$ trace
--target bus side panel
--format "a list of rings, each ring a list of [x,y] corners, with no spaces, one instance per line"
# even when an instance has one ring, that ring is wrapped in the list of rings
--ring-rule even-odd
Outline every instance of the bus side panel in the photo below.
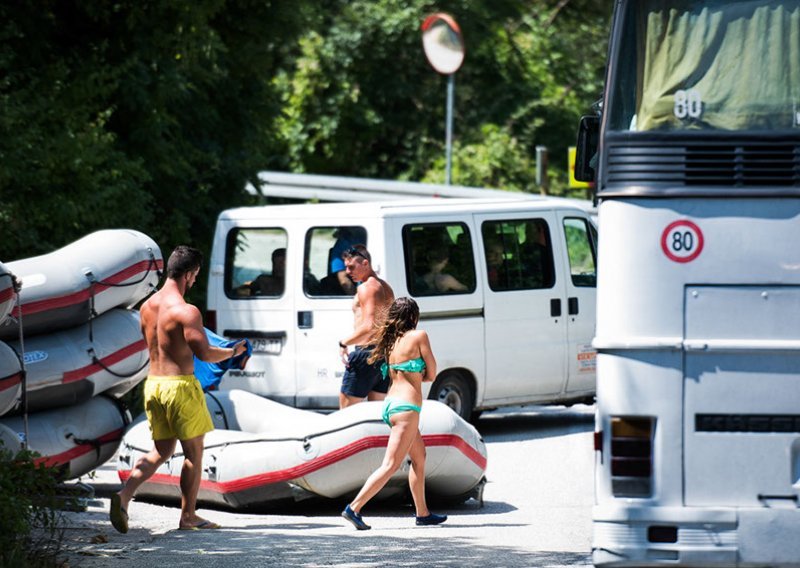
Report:
[[[800,332],[797,327],[800,314],[800,286],[689,286],[686,291],[685,450],[686,506],[736,505],[753,507],[787,505],[794,507],[800,497],[799,457],[800,441]]]

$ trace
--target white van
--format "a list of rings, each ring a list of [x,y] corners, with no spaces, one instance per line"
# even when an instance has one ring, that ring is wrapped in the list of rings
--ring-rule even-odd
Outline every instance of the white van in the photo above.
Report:
[[[429,333],[439,372],[434,384],[425,383],[425,396],[447,403],[464,418],[473,418],[483,410],[512,405],[590,401],[595,394],[595,353],[591,346],[595,326],[596,230],[587,212],[557,199],[434,199],[392,202],[313,204],[238,208],[222,212],[218,218],[210,262],[207,324],[228,338],[247,338],[254,344],[254,354],[245,371],[228,371],[219,388],[241,388],[299,408],[336,409],[343,370],[337,342],[353,328],[352,283],[341,273],[341,251],[355,243],[367,244],[376,272],[391,284],[396,295],[416,298],[421,310],[420,326]]]

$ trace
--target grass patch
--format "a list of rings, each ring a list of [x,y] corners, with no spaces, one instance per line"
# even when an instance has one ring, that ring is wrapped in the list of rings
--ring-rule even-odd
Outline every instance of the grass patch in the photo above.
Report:
[[[14,454],[0,446],[0,567],[52,567],[58,565],[57,557],[63,540],[64,517],[60,509],[67,505],[63,496],[59,495],[58,486],[62,478],[60,468],[46,466],[38,461],[39,455],[26,449]]]

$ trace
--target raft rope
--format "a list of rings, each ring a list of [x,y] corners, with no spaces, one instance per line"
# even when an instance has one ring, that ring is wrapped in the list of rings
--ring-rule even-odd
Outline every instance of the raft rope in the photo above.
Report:
[[[97,357],[93,347],[91,347],[86,351],[91,357],[92,363],[100,367],[107,372],[118,378],[129,378],[141,372],[144,368],[148,366],[150,361],[148,357],[141,367],[129,374],[123,374],[113,371],[110,367],[106,365]]]
[[[158,269],[156,259],[154,254],[152,248],[148,247],[149,262],[146,270],[143,276],[138,280],[125,283],[114,283],[106,281],[98,281],[90,270],[84,274],[90,283],[90,313],[88,323],[89,342],[93,345],[93,321],[98,315],[95,308],[95,286],[100,285],[110,287],[125,287],[139,284],[148,278],[154,267],[160,281],[162,275],[162,271]],[[87,351],[91,358],[93,364],[100,366],[105,371],[118,378],[128,378],[137,374],[149,365],[149,357],[142,366],[130,374],[121,374],[112,370],[97,357],[93,347],[90,347]],[[154,291],[157,286],[153,286]]]
[[[96,452],[98,460],[100,457],[101,450],[103,445],[98,438],[92,439],[85,439],[79,438],[72,433],[67,433],[65,436],[66,439],[72,439],[76,446],[85,445],[89,445],[93,447]]]
[[[224,429],[229,430],[229,425],[227,420],[227,416],[224,409],[219,401],[214,395],[210,393],[205,393],[216,403],[219,410],[219,413],[222,417],[224,425]]]
[[[76,446],[87,444],[92,446],[95,450],[97,454],[97,458],[100,459],[101,450],[103,445],[120,440],[122,439],[122,435],[116,438],[102,442],[100,438],[88,439],[79,438],[70,432],[65,435],[65,439],[72,439]],[[131,423],[131,418],[130,413],[121,400],[111,397],[103,397],[112,402],[120,413],[123,420],[123,424],[122,431]]]
[[[141,278],[135,281],[123,283],[114,283],[107,281],[98,281],[91,271],[86,271],[84,275],[88,279],[90,284],[89,293],[90,298],[89,315],[88,324],[89,322],[89,341],[93,343],[93,320],[99,315],[95,308],[95,298],[96,294],[95,289],[97,285],[121,288],[139,284],[147,279],[154,268],[160,282],[163,272],[158,269],[157,262],[152,248],[148,247],[147,250],[149,257],[149,262],[146,270]],[[152,291],[156,290],[156,286],[152,286]]]
[[[384,423],[382,419],[367,419],[337,428],[316,433],[303,437],[270,438],[262,437],[245,440],[230,441],[204,446],[205,450],[213,449],[215,448],[265,442],[292,442],[290,441],[302,442],[304,449],[308,449],[312,439],[346,430],[350,428],[364,424]],[[151,449],[144,449],[126,442],[125,444],[129,449],[143,453],[148,453]],[[172,456],[177,457],[183,456],[183,452],[177,451]]]

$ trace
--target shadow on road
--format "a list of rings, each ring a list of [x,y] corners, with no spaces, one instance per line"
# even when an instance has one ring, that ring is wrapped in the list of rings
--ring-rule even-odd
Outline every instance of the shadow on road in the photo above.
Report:
[[[572,407],[555,406],[551,407],[538,406],[503,409],[484,413],[478,421],[476,426],[486,442],[503,442],[540,439],[577,433],[591,432],[594,427],[594,406],[576,405]]]
[[[74,556],[71,566],[99,566],[132,567],[151,566],[190,567],[233,566],[240,568],[272,566],[314,567],[335,565],[352,567],[415,566],[421,565],[462,567],[469,566],[540,567],[573,566],[590,566],[590,556],[583,553],[565,552],[529,551],[519,548],[477,545],[474,540],[464,537],[444,538],[438,529],[417,529],[409,526],[407,538],[391,537],[376,530],[358,533],[343,528],[335,534],[316,534],[307,531],[340,527],[338,519],[327,522],[306,522],[254,525],[244,529],[225,529],[218,531],[183,532],[175,530],[155,537],[145,547],[135,550],[95,547],[90,557],[84,555],[83,562]]]

